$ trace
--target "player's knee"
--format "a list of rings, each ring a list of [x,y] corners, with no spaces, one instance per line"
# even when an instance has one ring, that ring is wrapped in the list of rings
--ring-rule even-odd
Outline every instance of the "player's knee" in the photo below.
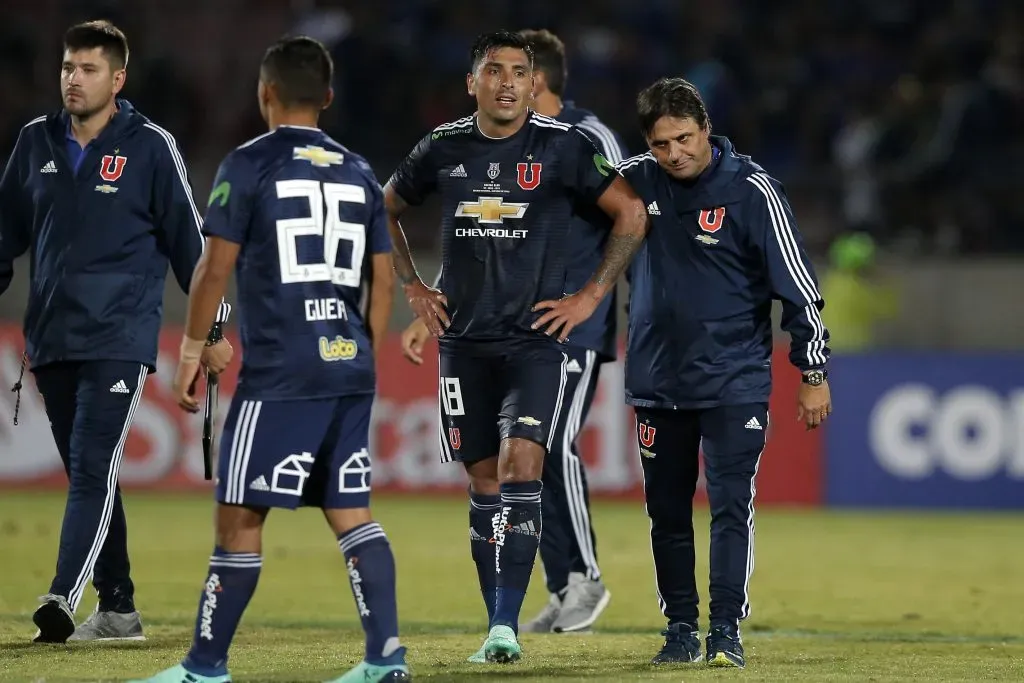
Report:
[[[262,528],[268,510],[234,505],[220,504],[217,509],[216,522],[216,543],[218,547],[227,552],[261,552],[261,542]]]
[[[517,438],[508,438],[502,441],[498,465],[498,475],[499,483],[508,483],[534,481],[542,478],[545,451],[545,447],[538,443],[527,439]]]
[[[479,495],[498,495],[500,491],[500,484],[498,474],[498,458],[489,458],[485,460],[466,465],[466,469],[470,482],[470,492]]]
[[[346,533],[359,526],[369,523],[373,521],[369,507],[362,508],[341,508],[325,509],[323,512],[330,526],[336,535],[341,535]]]

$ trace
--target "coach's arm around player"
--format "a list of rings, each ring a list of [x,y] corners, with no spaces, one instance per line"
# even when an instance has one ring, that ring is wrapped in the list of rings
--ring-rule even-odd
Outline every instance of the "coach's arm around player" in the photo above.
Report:
[[[596,201],[597,206],[614,221],[604,252],[604,257],[591,278],[581,290],[557,300],[538,301],[533,311],[547,311],[533,323],[532,329],[540,329],[547,325],[544,332],[550,336],[557,334],[560,342],[565,342],[573,328],[590,317],[602,299],[615,289],[619,276],[623,274],[642,244],[650,228],[649,218],[643,201],[626,180],[622,178],[609,162],[605,171],[617,175]]]

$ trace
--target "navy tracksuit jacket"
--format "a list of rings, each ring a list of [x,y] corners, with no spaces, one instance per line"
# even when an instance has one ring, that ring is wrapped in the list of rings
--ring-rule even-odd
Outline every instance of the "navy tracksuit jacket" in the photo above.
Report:
[[[74,610],[94,570],[102,608],[130,610],[132,589],[128,571],[124,516],[117,487],[117,475],[127,433],[141,396],[146,375],[155,368],[166,274],[169,265],[186,293],[204,244],[199,212],[193,200],[185,166],[174,138],[123,100],[117,100],[118,111],[96,139],[82,149],[71,135],[69,116],[64,110],[33,120],[23,128],[0,180],[0,294],[8,288],[15,258],[29,250],[31,287],[24,322],[26,348],[70,482],[56,578],[50,592],[66,597]]]
[[[735,152],[728,138],[712,136],[713,160],[696,181],[682,183],[665,174],[650,153],[625,160],[617,167],[645,202],[651,222],[650,234],[631,266],[628,341],[626,363],[626,399],[637,411],[637,436],[644,472],[660,598],[668,622],[697,624],[697,594],[693,571],[692,498],[698,478],[698,450],[703,450],[712,525],[710,613],[712,622],[735,625],[749,614],[748,582],[753,566],[753,518],[754,478],[765,442],[771,386],[772,300],[782,300],[782,326],[791,336],[790,361],[802,371],[827,365],[829,335],[819,316],[824,304],[782,185],[748,157]]]

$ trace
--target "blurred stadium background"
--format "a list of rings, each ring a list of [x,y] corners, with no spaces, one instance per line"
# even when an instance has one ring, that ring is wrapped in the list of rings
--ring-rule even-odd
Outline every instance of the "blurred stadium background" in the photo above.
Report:
[[[218,162],[232,147],[264,131],[255,102],[257,64],[265,45],[285,32],[308,33],[329,44],[336,60],[336,104],[321,121],[330,134],[369,158],[382,182],[426,130],[473,111],[464,87],[468,48],[475,34],[495,28],[550,28],[566,41],[570,72],[567,96],[622,133],[634,154],[645,150],[633,119],[635,92],[659,76],[679,73],[693,81],[705,97],[714,127],[784,182],[822,281],[826,322],[836,338],[831,377],[836,412],[824,430],[803,433],[792,415],[797,378],[785,362],[786,338],[779,334],[772,427],[757,486],[765,526],[758,532],[770,559],[757,564],[754,628],[850,633],[904,644],[923,637],[942,659],[942,643],[959,641],[965,612],[977,613],[979,642],[1003,643],[1007,668],[1023,678],[1024,620],[1004,604],[1022,600],[1019,531],[1024,500],[1024,157],[1024,4],[1016,0],[525,0],[504,3],[463,0],[252,0],[170,1],[5,0],[0,28],[0,158],[6,158],[23,123],[57,106],[61,35],[75,21],[106,17],[126,31],[131,51],[125,97],[176,137],[186,158],[196,196],[205,198]],[[162,365],[148,384],[122,467],[133,547],[142,556],[140,589],[197,582],[209,534],[203,483],[200,444],[201,418],[184,416],[169,397],[184,300],[171,279],[166,297]],[[452,530],[452,592],[473,575],[464,549],[461,468],[437,464],[436,360],[416,369],[404,362],[394,339],[383,357],[374,431],[375,481],[382,489],[397,548],[432,516]],[[622,401],[621,366],[608,365],[582,441],[592,487],[600,500],[595,511],[598,530],[622,541],[600,543],[615,600],[608,616],[613,631],[655,634],[660,625],[653,594],[631,415]],[[24,392],[19,426],[11,426],[15,395],[0,391],[0,509],[4,583],[20,569],[12,557],[34,552],[41,576],[50,573],[65,481],[38,393]],[[15,383],[22,347],[20,321],[28,291],[28,260],[22,259],[0,306],[0,381]],[[199,508],[181,518],[200,520],[187,545],[162,548],[187,556],[171,581],[152,539],[168,533],[168,494]],[[0,589],[0,640],[18,640],[40,582],[24,577]],[[435,206],[404,221],[422,273],[436,273],[438,242]],[[805,556],[829,549],[850,554],[839,576],[831,565],[805,570],[822,603],[804,603],[786,583]],[[189,593],[165,622],[146,604],[151,620],[185,639],[193,599]],[[834,680],[813,668],[778,673],[782,680]],[[857,599],[889,600],[890,611],[858,613]],[[638,641],[637,663],[654,653],[657,636]],[[396,332],[410,320],[406,304],[398,300],[393,322]],[[234,382],[235,369],[222,381],[223,414]],[[453,598],[444,601],[421,606],[426,622]],[[1001,663],[982,677],[995,681],[1010,672]],[[846,539],[881,549],[852,554]],[[342,597],[337,622],[354,626]],[[949,612],[936,613],[936,595],[949,596]],[[938,521],[919,510],[958,510]],[[464,620],[475,624],[475,589]],[[1003,509],[1001,515],[963,512],[968,508]],[[409,550],[409,564],[426,560]]]

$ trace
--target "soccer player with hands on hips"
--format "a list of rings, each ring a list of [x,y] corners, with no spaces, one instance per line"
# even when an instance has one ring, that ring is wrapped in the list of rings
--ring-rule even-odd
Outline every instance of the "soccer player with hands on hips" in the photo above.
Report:
[[[227,650],[260,576],[262,527],[270,508],[320,507],[339,544],[365,638],[365,659],[333,683],[372,683],[411,680],[399,636],[395,590],[395,564],[389,540],[369,511],[371,464],[368,448],[370,416],[375,390],[375,359],[385,336],[393,297],[394,272],[381,187],[365,159],[329,138],[317,127],[320,111],[331,104],[333,66],[327,50],[313,38],[297,37],[280,40],[267,50],[261,66],[258,93],[260,111],[270,131],[234,149],[220,165],[203,224],[209,245],[197,268],[174,387],[180,405],[189,412],[199,409],[193,390],[205,330],[233,271],[236,275],[244,356],[239,381],[228,415],[218,460],[216,542],[201,592],[192,646],[183,662],[148,679],[152,683],[205,683],[229,681]]]
[[[176,140],[119,96],[127,78],[128,46],[124,33],[105,20],[73,25],[65,34],[60,80],[63,108],[30,121],[22,129],[0,180],[0,294],[11,284],[14,260],[29,250],[32,265],[30,291],[24,326],[26,352],[69,483],[54,577],[33,616],[37,642],[145,640],[142,622],[135,605],[127,544],[127,525],[118,479],[126,441],[148,376],[155,369],[168,264],[183,291],[190,292],[195,266],[204,248],[199,215]],[[231,345],[226,340],[200,348],[197,361],[216,374],[231,361]],[[74,615],[91,580],[99,596],[95,612],[76,628]],[[205,340],[213,322],[225,322],[230,308],[218,298],[204,329],[197,332]]]
[[[708,661],[712,665],[746,666],[738,624],[750,614],[749,581],[754,565],[754,481],[769,426],[768,404],[771,388],[772,300],[782,300],[782,326],[791,336],[790,362],[803,374],[795,415],[809,430],[818,427],[833,411],[826,372],[829,335],[819,315],[825,304],[782,185],[748,157],[738,153],[727,138],[711,135],[711,124],[697,89],[681,78],[665,78],[642,91],[636,100],[640,125],[650,151],[622,162],[617,168],[643,198],[652,221],[649,236],[630,269],[629,323],[626,362],[626,398],[636,409],[637,438],[644,475],[659,602],[668,623],[664,646],[654,659],[655,664]],[[711,516],[710,626],[703,653],[700,640],[692,510],[701,449]]]
[[[489,620],[488,637],[471,661],[510,662],[522,656],[518,636],[519,615],[537,553],[541,529],[542,468],[564,403],[573,400],[566,391],[569,357],[564,343],[596,310],[638,250],[649,226],[643,203],[581,128],[529,110],[534,84],[533,52],[527,39],[515,33],[500,31],[479,36],[471,51],[467,89],[478,105],[476,114],[439,126],[425,136],[398,167],[383,190],[397,271],[412,310],[440,340],[439,403],[442,460],[462,462],[470,478],[470,544]],[[439,289],[427,286],[416,272],[399,219],[410,205],[418,205],[432,192],[441,194],[442,272]],[[565,292],[571,245],[570,227],[576,203],[594,205],[612,221],[602,259],[577,292]]]
[[[597,540],[592,520],[585,467],[575,442],[586,421],[598,384],[602,364],[616,359],[616,294],[614,290],[599,305],[591,317],[576,328],[564,347],[567,356],[565,397],[555,426],[551,449],[543,461],[542,511],[544,526],[539,552],[550,599],[535,618],[521,625],[521,631],[566,633],[589,629],[608,604],[611,594],[603,583],[597,557]],[[564,44],[548,30],[526,30],[518,32],[527,40],[534,54],[534,88],[531,108],[537,113],[575,126],[586,133],[609,162],[618,164],[627,154],[619,136],[591,113],[562,98],[568,75]],[[582,287],[600,262],[613,223],[599,207],[580,201],[571,222],[566,291],[575,291]],[[416,365],[422,363],[422,349],[430,334],[425,324],[417,317],[401,334],[403,354]]]

